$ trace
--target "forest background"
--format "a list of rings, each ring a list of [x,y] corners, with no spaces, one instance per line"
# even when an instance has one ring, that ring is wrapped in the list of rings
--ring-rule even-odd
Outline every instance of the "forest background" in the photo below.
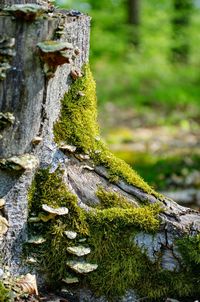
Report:
[[[183,0],[65,0],[57,0],[57,5],[87,13],[92,17],[91,28],[91,37],[90,64],[97,83],[97,91],[100,123],[103,136],[114,153],[125,160],[137,170],[143,177],[147,181],[159,191],[165,192],[179,202],[198,208],[200,204],[200,82],[200,1]]]

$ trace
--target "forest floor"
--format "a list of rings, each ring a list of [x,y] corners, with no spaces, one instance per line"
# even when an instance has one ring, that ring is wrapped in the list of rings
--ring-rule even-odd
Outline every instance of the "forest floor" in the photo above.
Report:
[[[157,190],[172,198],[176,201],[184,205],[198,209],[200,206],[200,130],[199,117],[193,109],[183,108],[179,110],[167,111],[160,108],[143,108],[139,110],[121,108],[109,103],[100,112],[100,123],[103,136],[113,152],[128,163],[151,185]]]

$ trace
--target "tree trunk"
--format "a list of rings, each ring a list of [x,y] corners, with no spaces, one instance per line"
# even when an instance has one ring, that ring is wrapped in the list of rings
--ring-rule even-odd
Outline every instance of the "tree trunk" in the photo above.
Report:
[[[177,62],[186,63],[188,62],[189,56],[189,52],[190,48],[189,43],[189,37],[188,30],[190,23],[192,8],[192,1],[190,0],[175,0],[173,1],[174,11],[174,16],[172,21],[173,33],[173,40],[172,55],[173,61]]]
[[[139,44],[140,37],[139,36],[140,17],[140,6],[141,4],[139,0],[128,0],[127,3],[128,19],[128,23],[131,27],[130,33],[131,35],[130,41],[137,47]]]
[[[1,10],[0,17],[1,40],[0,45],[0,111],[0,168],[0,195],[1,217],[0,223],[2,269],[8,266],[12,275],[17,275],[31,270],[22,251],[25,241],[35,246],[28,249],[28,255],[37,258],[34,270],[38,275],[57,282],[59,287],[64,278],[68,290],[76,295],[77,301],[119,301],[123,295],[123,301],[136,301],[137,297],[161,300],[169,295],[198,298],[200,288],[196,284],[199,277],[198,267],[200,262],[198,251],[200,223],[200,215],[195,211],[180,206],[174,202],[156,193],[133,171],[124,163],[113,156],[100,140],[95,120],[96,115],[94,83],[88,67],[90,17],[74,11],[62,11],[34,6],[11,7]],[[30,238],[31,234],[44,236],[39,240]],[[71,285],[72,280],[77,283],[77,275],[79,280],[78,285]],[[65,219],[66,206],[70,211]],[[158,210],[157,201],[162,209]],[[99,300],[98,295],[103,297]]]

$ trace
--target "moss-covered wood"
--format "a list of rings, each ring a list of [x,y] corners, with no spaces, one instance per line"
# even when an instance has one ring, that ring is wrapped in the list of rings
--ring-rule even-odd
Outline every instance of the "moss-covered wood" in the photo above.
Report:
[[[200,218],[197,212],[180,206],[156,192],[131,168],[112,154],[101,140],[97,122],[95,83],[88,64],[89,28],[89,17],[72,11],[60,12],[46,8],[45,12],[30,19],[28,14],[24,19],[8,11],[1,11],[0,20],[4,32],[14,43],[11,50],[16,52],[16,57],[9,58],[9,68],[5,73],[6,77],[0,83],[0,101],[3,123],[1,128],[0,147],[1,162],[8,163],[11,156],[18,160],[26,156],[33,158],[37,165],[31,166],[24,165],[22,170],[9,170],[6,165],[0,167],[0,197],[6,201],[0,213],[8,219],[8,229],[1,239],[1,255],[3,264],[2,268],[5,276],[5,265],[8,265],[12,274],[16,275],[25,270],[37,269],[43,282],[50,282],[58,288],[63,283],[69,291],[73,291],[79,301],[97,301],[98,296],[105,296],[104,301],[118,301],[126,294],[127,300],[146,297],[151,301],[160,301],[170,296],[181,299],[198,298],[200,294],[199,279],[199,240]],[[70,57],[63,65],[59,65],[49,71],[47,64],[37,45],[46,41],[55,41],[56,47],[64,42],[74,46]],[[8,113],[12,114],[13,120],[5,123]],[[6,293],[3,285],[0,294],[2,300]],[[60,209],[64,211],[64,215],[58,215]],[[53,63],[57,59],[54,52]]]

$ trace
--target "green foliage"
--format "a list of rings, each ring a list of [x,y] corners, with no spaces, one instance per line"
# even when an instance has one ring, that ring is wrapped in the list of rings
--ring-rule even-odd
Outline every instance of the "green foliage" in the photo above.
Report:
[[[10,302],[11,300],[10,292],[9,290],[5,288],[4,284],[0,281],[0,301],[3,302]]]
[[[179,154],[177,155],[166,154],[158,155],[146,153],[130,151],[117,151],[113,153],[118,157],[119,157],[126,161],[129,165],[135,168],[136,170],[147,182],[149,184],[155,188],[155,190],[166,190],[166,181],[170,182],[169,181],[172,175],[175,175],[183,180],[184,180],[185,176],[190,174],[193,171],[200,165],[200,156],[196,154],[191,154],[191,152],[185,153],[181,156]],[[189,157],[191,162],[188,164],[186,159]],[[199,184],[197,182],[196,186],[195,184],[192,185],[198,188]],[[167,185],[174,189],[175,185],[169,185]]]
[[[68,0],[64,4],[69,8],[76,8],[84,11],[88,13],[92,16],[91,39],[91,58],[92,66],[97,82],[97,92],[100,104],[104,104],[110,102],[124,106],[130,106],[139,107],[148,106],[156,110],[160,106],[167,110],[180,109],[187,108],[186,116],[189,109],[196,113],[199,108],[199,96],[200,92],[198,67],[200,59],[198,46],[200,42],[199,30],[200,20],[199,16],[200,12],[199,7],[195,7],[191,10],[190,23],[184,36],[178,35],[178,41],[175,41],[173,34],[174,1],[142,0],[140,6],[141,22],[139,30],[140,36],[140,44],[139,49],[135,49],[130,43],[131,28],[127,23],[128,10],[126,5],[126,1],[121,0],[117,1],[111,1],[79,0],[73,1]],[[179,64],[176,62],[171,62],[171,52],[172,48],[177,46],[177,43],[182,43],[187,40],[189,47],[189,60],[188,64]]]

